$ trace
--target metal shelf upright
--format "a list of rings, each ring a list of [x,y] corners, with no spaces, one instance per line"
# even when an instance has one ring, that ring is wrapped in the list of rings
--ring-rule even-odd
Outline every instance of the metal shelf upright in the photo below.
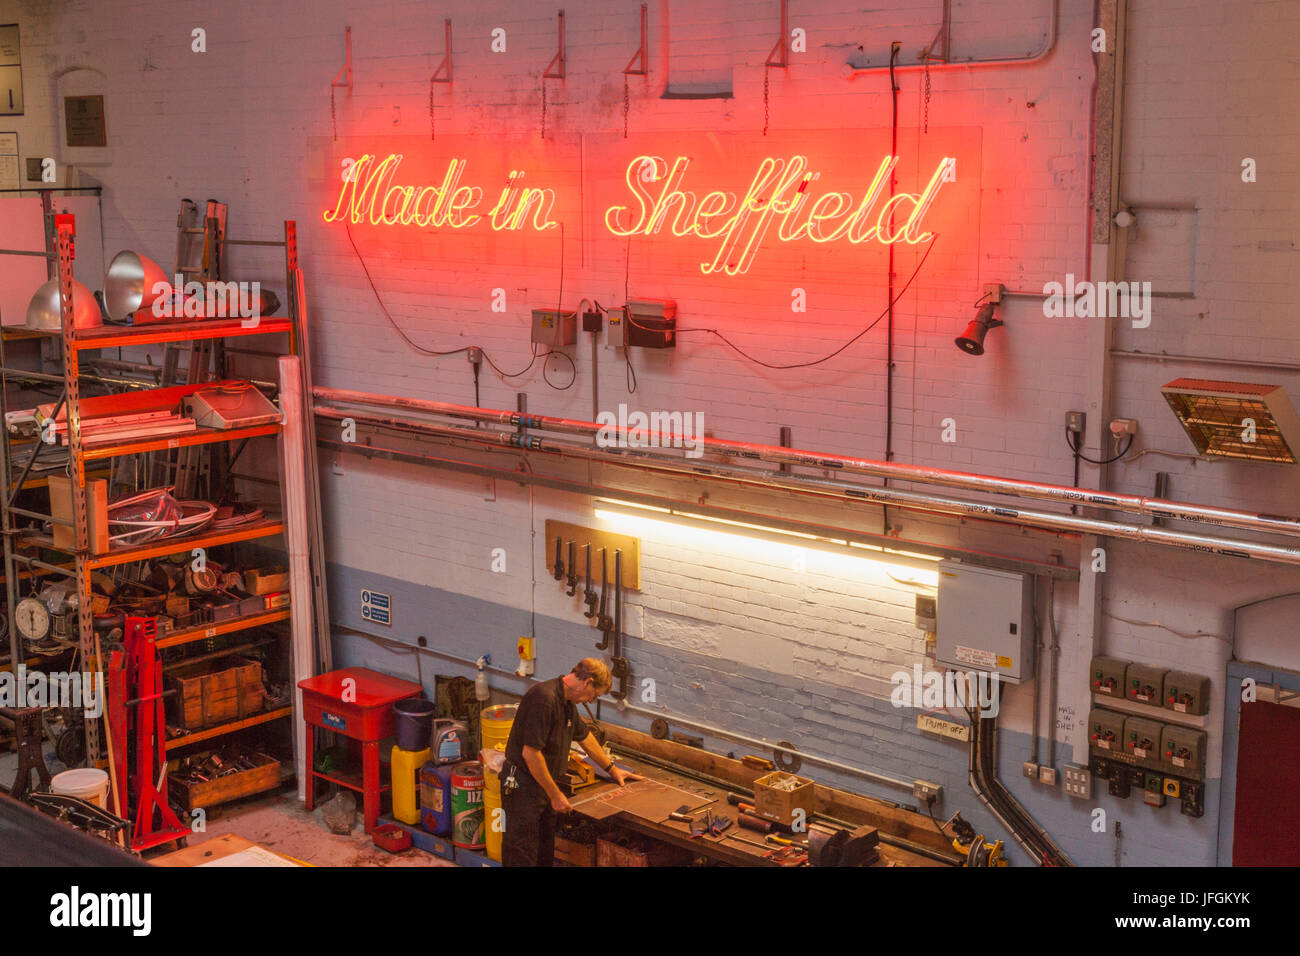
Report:
[[[286,220],[284,241],[222,240],[225,245],[284,247],[288,288],[288,319],[268,318],[249,328],[230,319],[76,330],[73,313],[73,245],[75,225],[69,218],[58,217],[48,251],[0,250],[0,254],[42,256],[56,265],[61,305],[61,329],[58,333],[0,334],[0,434],[0,516],[10,655],[13,666],[27,659],[15,618],[19,580],[38,570],[73,578],[77,592],[77,643],[83,668],[95,659],[91,579],[94,570],[206,545],[213,546],[281,534],[284,524],[273,519],[247,528],[161,542],[104,554],[90,553],[86,462],[280,433],[279,425],[231,430],[222,436],[207,430],[136,442],[87,444],[83,439],[80,387],[80,354],[83,350],[233,337],[242,335],[288,333],[288,353],[301,355],[305,346],[302,310],[306,301],[299,267],[295,222]],[[16,498],[29,483],[28,474],[46,443],[38,441],[16,481],[7,419],[10,409],[10,379],[62,384],[62,393],[55,404],[53,418],[66,409],[68,459],[66,472],[71,481],[71,520],[63,519],[17,507]],[[57,334],[62,347],[62,375],[10,368],[4,340]],[[212,633],[225,633],[287,619],[294,609],[265,613],[211,628],[200,628],[159,639],[159,646],[176,646]],[[20,515],[70,527],[74,535],[72,547],[55,547],[51,538],[33,534],[31,528],[16,526],[15,517]],[[103,759],[99,721],[87,714],[85,724],[87,758],[92,767]],[[24,552],[37,547],[68,553],[72,566],[59,566]],[[283,716],[278,710],[264,719]]]

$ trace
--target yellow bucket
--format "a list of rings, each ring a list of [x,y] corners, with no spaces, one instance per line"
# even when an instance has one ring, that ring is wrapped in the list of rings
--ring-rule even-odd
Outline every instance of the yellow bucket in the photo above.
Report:
[[[495,705],[484,708],[481,713],[481,747],[486,750],[494,749],[499,743],[504,751],[518,708],[517,704]]]
[[[491,860],[501,861],[504,819],[503,813],[494,812],[501,809],[500,776],[487,767],[485,762],[484,777],[484,811],[486,852]],[[499,752],[504,752],[505,743],[498,743],[492,748]]]

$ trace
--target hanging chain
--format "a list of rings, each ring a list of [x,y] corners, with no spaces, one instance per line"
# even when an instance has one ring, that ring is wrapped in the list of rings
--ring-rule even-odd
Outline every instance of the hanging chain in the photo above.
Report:
[[[430,81],[429,98],[430,137],[431,135],[431,141],[436,140],[435,112],[434,109],[434,97],[435,83],[432,77]]]
[[[931,86],[930,63],[928,53],[925,59],[924,78],[924,117],[923,132],[928,134],[928,115],[931,96]]]
[[[333,86],[331,87],[330,98],[331,112],[331,116],[333,132],[333,139],[337,142],[337,127],[335,111],[335,99]]]
[[[623,135],[624,139],[628,138],[628,121],[630,106],[630,98],[629,81],[626,72],[624,75],[624,92],[623,115],[624,122]]]
[[[763,95],[764,103],[764,118],[763,135],[766,136],[769,126],[769,79],[770,69],[765,66],[764,73]]]
[[[543,78],[541,86],[541,138],[545,139],[547,112],[547,104],[545,78]]]

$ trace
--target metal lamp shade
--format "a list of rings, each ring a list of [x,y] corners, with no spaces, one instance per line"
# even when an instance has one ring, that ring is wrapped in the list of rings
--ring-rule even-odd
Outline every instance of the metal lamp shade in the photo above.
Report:
[[[26,326],[31,329],[51,331],[62,331],[61,299],[58,278],[48,281],[39,287],[29,303],[26,315]],[[76,279],[72,280],[73,320],[75,329],[97,328],[103,324],[99,307],[90,289]]]
[[[138,310],[151,307],[156,300],[172,294],[172,289],[161,269],[154,261],[131,251],[127,250],[118,253],[112,260],[106,273],[104,285],[104,297],[106,310],[109,316],[116,321],[125,321]],[[164,283],[167,289],[157,295],[154,291],[158,283]]]

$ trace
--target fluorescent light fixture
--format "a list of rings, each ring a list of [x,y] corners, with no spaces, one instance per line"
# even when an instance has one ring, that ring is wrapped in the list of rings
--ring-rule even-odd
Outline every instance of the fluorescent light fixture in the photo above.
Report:
[[[680,538],[691,535],[688,545],[717,548],[720,539],[729,539],[751,549],[757,540],[787,548],[812,552],[865,563],[882,570],[915,575],[912,581],[906,582],[893,579],[896,583],[909,583],[928,588],[938,587],[938,575],[936,563],[942,559],[914,552],[889,550],[879,546],[841,539],[826,538],[811,534],[662,508],[647,508],[609,499],[598,499],[598,503],[609,505],[595,509],[596,517],[644,533],[663,528]],[[854,550],[871,552],[865,555]]]

